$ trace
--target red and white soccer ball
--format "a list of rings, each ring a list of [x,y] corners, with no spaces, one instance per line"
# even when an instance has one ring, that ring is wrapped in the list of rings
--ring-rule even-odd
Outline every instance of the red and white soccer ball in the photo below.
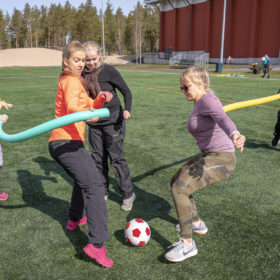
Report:
[[[150,239],[151,235],[151,231],[149,226],[144,220],[140,219],[133,219],[126,225],[125,232],[126,241],[135,246],[142,246],[146,244],[147,244]]]

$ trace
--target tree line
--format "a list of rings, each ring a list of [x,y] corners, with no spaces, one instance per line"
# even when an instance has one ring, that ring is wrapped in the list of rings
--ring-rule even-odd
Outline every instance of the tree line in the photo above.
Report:
[[[131,11],[126,17],[119,7],[114,14],[112,5],[109,0],[107,2],[103,13],[94,6],[91,0],[87,0],[77,8],[73,7],[68,0],[63,7],[61,4],[51,4],[49,8],[45,6],[38,7],[34,6],[32,7],[26,2],[23,12],[14,7],[13,13],[4,15],[0,8],[0,49],[15,48],[24,48],[41,47],[61,49],[68,41],[76,40],[83,42],[90,40],[97,41],[102,46],[103,35],[102,32],[104,23],[104,39],[106,55],[117,54],[121,55],[128,54],[132,54],[141,55],[142,52],[157,52],[159,48],[159,16],[158,7],[145,4],[138,2],[133,11]]]

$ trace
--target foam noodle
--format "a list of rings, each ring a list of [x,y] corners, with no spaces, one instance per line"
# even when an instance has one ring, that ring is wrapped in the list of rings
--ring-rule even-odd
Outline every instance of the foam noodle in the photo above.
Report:
[[[88,110],[74,113],[70,114],[51,120],[39,125],[19,133],[11,135],[5,133],[2,129],[3,122],[0,119],[0,140],[11,143],[24,141],[42,134],[50,131],[56,128],[60,127],[76,122],[88,120],[94,117],[103,118],[107,117],[111,114],[107,108],[102,108],[100,109],[96,109],[93,111]],[[3,115],[7,117],[7,115]]]
[[[239,102],[238,102],[231,104],[223,106],[225,112],[252,106],[261,104],[274,101],[280,99],[280,94],[276,94],[271,96],[255,99]]]

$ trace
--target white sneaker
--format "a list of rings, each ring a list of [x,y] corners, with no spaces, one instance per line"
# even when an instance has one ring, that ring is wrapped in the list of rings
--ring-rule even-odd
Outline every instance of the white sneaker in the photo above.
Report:
[[[208,232],[208,228],[206,226],[204,221],[202,219],[201,222],[199,225],[192,224],[192,231],[198,234],[203,235],[207,233]],[[176,224],[175,228],[176,228],[177,231],[180,231],[180,224]]]
[[[130,211],[132,209],[134,201],[136,198],[136,196],[134,192],[131,197],[123,200],[122,207],[121,205],[121,210],[126,211]]]
[[[173,262],[180,262],[185,260],[186,259],[196,255],[198,252],[194,239],[192,242],[192,243],[185,242],[180,239],[180,241],[176,243],[175,243],[171,246],[172,248],[170,251],[165,254],[165,257],[168,261]]]

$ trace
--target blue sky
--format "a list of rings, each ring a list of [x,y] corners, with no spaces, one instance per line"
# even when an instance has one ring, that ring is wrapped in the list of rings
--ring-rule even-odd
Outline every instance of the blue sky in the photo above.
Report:
[[[52,4],[51,3],[64,5],[66,1],[67,0],[1,0],[0,7],[0,8],[4,14],[5,15],[7,11],[10,15],[14,12],[13,11],[15,7],[21,11],[23,11],[25,4],[28,3],[32,7],[36,5],[39,9],[41,5],[43,5],[48,7]],[[112,3],[114,10],[115,13],[116,9],[120,7],[125,15],[128,15],[129,12],[134,9],[138,1],[143,5],[144,1],[142,0],[110,0],[110,3]],[[92,0],[93,5],[96,7],[98,11],[100,10],[102,6],[102,1],[103,3],[104,10],[105,8],[108,0]],[[84,3],[87,1],[85,0],[69,0],[72,6],[78,8],[80,4]]]

